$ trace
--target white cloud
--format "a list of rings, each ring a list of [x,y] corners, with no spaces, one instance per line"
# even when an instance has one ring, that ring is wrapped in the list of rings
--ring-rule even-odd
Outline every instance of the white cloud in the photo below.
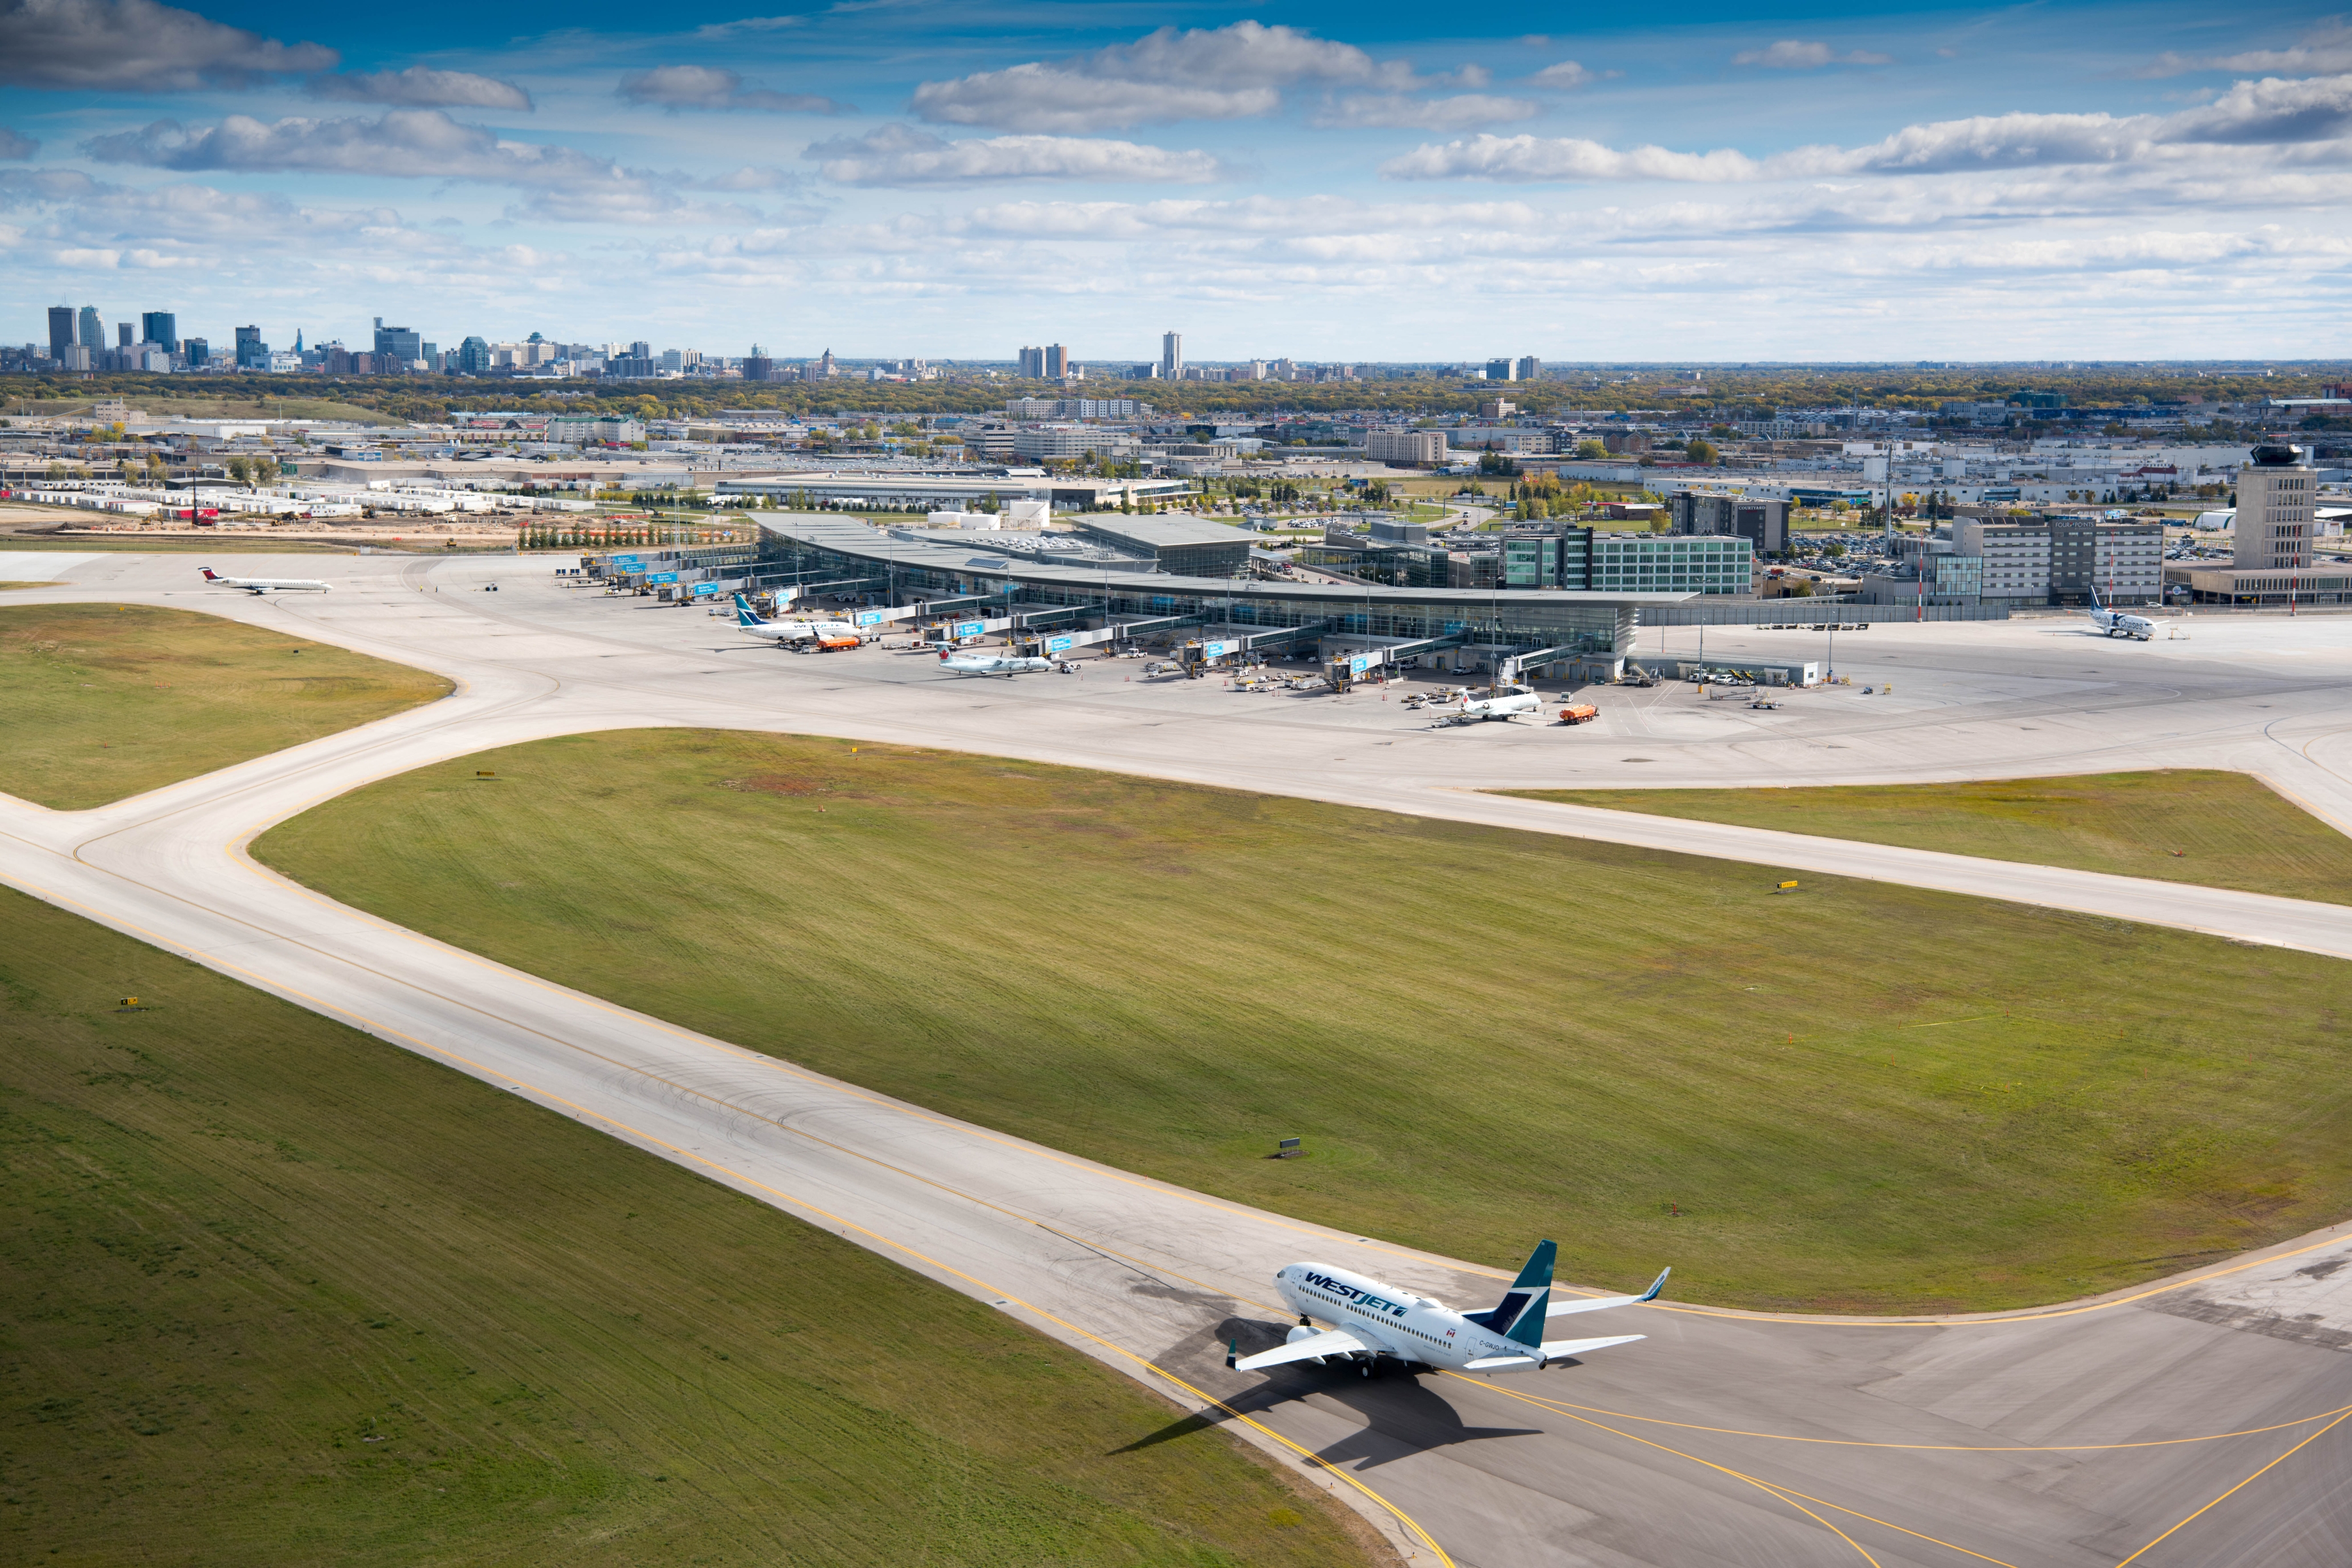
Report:
[[[917,87],[910,110],[927,121],[1028,132],[1086,132],[1174,120],[1250,118],[1273,113],[1280,105],[1280,88],[1306,81],[1403,88],[1417,85],[1409,66],[1378,63],[1360,49],[1286,26],[1243,21],[1221,28],[1180,30],[1168,26],[1131,44],[1112,47],[1050,65],[1034,62]]]
[[[807,183],[807,176],[798,172],[770,166],[745,165],[730,172],[695,182],[698,189],[741,193],[775,191],[798,188]]]
[[[23,160],[32,158],[41,144],[37,139],[5,127],[0,127],[0,160]]]
[[[1568,60],[1557,63],[1536,72],[1525,79],[1523,85],[1557,90],[1571,90],[1580,89],[1602,78],[1601,74],[1593,72],[1577,61]]]
[[[1315,117],[1314,124],[1330,129],[1409,128],[1442,132],[1532,118],[1540,111],[1540,106],[1528,100],[1472,93],[1431,100],[1393,93],[1345,95]]]
[[[735,71],[689,65],[660,67],[623,76],[617,90],[625,100],[677,111],[687,109],[829,115],[854,112],[853,106],[820,95],[785,94],[746,85]]]
[[[572,148],[501,140],[484,128],[458,123],[438,110],[393,110],[377,120],[291,118],[267,124],[246,116],[229,115],[218,126],[192,132],[173,121],[158,121],[140,130],[93,138],[81,144],[98,161],[184,171],[308,172],[408,178],[450,178],[535,186],[583,185],[653,185],[657,178]]]
[[[2286,49],[2249,51],[2221,56],[2200,57],[2167,52],[2137,74],[2151,79],[2203,71],[2275,73],[2293,76],[2352,72],[2352,26],[2340,17],[2326,19],[2312,28],[2297,44]]]
[[[1716,183],[1756,179],[1760,169],[1757,162],[1731,149],[1692,154],[1648,145],[1622,152],[1586,139],[1483,135],[1438,146],[1425,145],[1381,165],[1381,174],[1398,180],[1474,179],[1520,182],[1651,180]]]
[[[1223,176],[1217,159],[1202,151],[1177,152],[1117,140],[1019,135],[951,142],[909,128],[890,124],[861,136],[813,143],[803,155],[818,162],[824,178],[841,184],[881,186],[957,184],[1026,180],[1083,180],[1107,182],[1204,183]]]
[[[705,40],[723,40],[741,34],[770,32],[803,26],[807,18],[798,16],[779,16],[745,17],[698,26],[693,36]]]
[[[1825,42],[1782,39],[1762,49],[1744,51],[1734,56],[1733,64],[1791,69],[1812,69],[1834,64],[1877,66],[1894,63],[1889,56],[1857,49],[1840,56]]]
[[[313,77],[307,85],[310,95],[321,100],[413,107],[461,107],[531,110],[535,105],[528,92],[516,84],[481,75],[411,66],[404,69],[331,74]]]
[[[330,70],[340,62],[337,51],[311,43],[287,44],[152,0],[0,0],[0,84],[39,88],[139,92],[182,91],[246,85],[275,76]]]
[[[2273,148],[2274,160],[2318,164],[2352,162],[2352,75],[2312,80],[2240,82],[2212,103],[2166,116],[2015,113],[1908,126],[1877,142],[1855,148],[1804,147],[1759,159],[1727,149],[1696,154],[1650,146],[1620,151],[1589,140],[1486,135],[1414,150],[1381,166],[1383,175],[1399,180],[1469,179],[1521,182],[1646,180],[1704,183],[1832,178],[1862,174],[1929,174],[2076,165],[2178,164],[2184,150],[2200,147]]]

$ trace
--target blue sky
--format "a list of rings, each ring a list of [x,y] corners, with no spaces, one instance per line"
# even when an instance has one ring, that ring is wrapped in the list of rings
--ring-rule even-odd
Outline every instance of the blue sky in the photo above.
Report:
[[[1427,5],[1170,6],[862,0],[823,5],[416,5],[348,14],[278,1],[189,10],[145,0],[0,0],[0,341],[41,339],[47,303],[96,304],[109,321],[172,308],[184,332],[226,342],[236,323],[361,343],[377,314],[450,345],[470,333],[776,353],[1007,358],[1024,342],[1066,342],[1082,361],[1146,360],[1173,327],[1194,359],[1780,359],[2312,357],[2352,355],[2352,18],[2295,8],[2038,4],[1991,9],[1686,5],[1661,24],[1648,8],[1458,13]]]

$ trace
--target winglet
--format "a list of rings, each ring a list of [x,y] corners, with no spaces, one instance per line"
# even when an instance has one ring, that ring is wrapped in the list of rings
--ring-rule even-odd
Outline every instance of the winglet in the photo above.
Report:
[[[1635,1299],[1635,1304],[1652,1301],[1659,1296],[1671,1272],[1671,1266],[1662,1269],[1660,1274],[1645,1292]]]
[[[1237,1357],[1237,1338],[1229,1340],[1228,1353],[1225,1359],[1225,1364],[1229,1370],[1234,1369]]]

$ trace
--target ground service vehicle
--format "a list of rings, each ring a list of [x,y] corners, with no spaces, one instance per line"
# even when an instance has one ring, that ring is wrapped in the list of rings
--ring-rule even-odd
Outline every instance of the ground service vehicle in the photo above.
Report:
[[[1596,706],[1587,703],[1569,703],[1562,707],[1559,714],[1559,722],[1564,725],[1576,725],[1590,721],[1599,716],[1599,710]]]

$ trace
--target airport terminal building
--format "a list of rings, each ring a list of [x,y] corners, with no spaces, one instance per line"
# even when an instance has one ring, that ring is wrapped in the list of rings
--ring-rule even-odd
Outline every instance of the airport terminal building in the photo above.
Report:
[[[1560,660],[1612,661],[1631,652],[1640,611],[1681,605],[1694,595],[1679,593],[1391,587],[1186,575],[1153,571],[1143,562],[1124,564],[1051,562],[988,548],[984,533],[938,542],[910,541],[834,513],[760,513],[761,574],[782,575],[836,593],[867,593],[888,604],[970,595],[1001,595],[1012,609],[1071,608],[1108,619],[1195,616],[1209,624],[1244,627],[1318,629],[1326,636],[1359,643],[1455,637],[1468,645],[1519,650],[1560,649]]]

